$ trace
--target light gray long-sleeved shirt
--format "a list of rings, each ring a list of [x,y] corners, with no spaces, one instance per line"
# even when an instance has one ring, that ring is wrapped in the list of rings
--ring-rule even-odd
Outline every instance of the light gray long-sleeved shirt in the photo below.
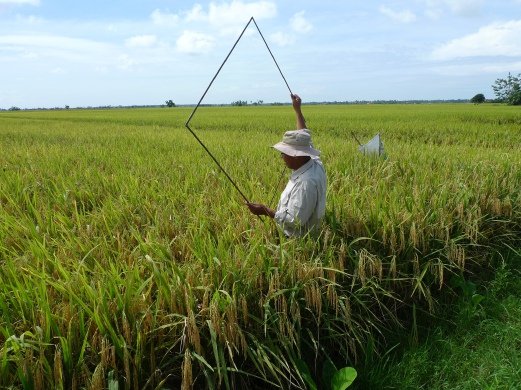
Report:
[[[282,193],[275,214],[274,218],[277,223],[283,230],[286,236],[302,236],[319,226],[321,221],[325,214],[326,194],[326,176],[325,171],[320,159],[312,159],[291,174],[290,179],[285,189]]]

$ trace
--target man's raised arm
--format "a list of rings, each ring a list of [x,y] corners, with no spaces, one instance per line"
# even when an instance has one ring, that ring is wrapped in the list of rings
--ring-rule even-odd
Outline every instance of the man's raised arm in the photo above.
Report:
[[[294,94],[291,95],[292,103],[296,116],[296,120],[297,130],[304,129],[306,128],[306,125],[304,117],[301,110],[301,99],[298,95]]]

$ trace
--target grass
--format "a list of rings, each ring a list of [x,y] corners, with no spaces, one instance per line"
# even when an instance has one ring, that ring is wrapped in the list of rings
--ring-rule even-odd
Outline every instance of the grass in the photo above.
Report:
[[[370,353],[384,353],[396,328],[414,329],[414,310],[436,312],[442,291],[450,291],[450,278],[490,267],[493,256],[516,244],[521,230],[519,189],[521,158],[515,146],[521,139],[519,113],[515,107],[461,105],[307,106],[304,111],[318,148],[322,150],[329,181],[326,223],[318,239],[293,241],[280,236],[272,224],[250,216],[237,193],[183,127],[190,109],[85,110],[0,112],[0,264],[0,387],[101,389],[117,382],[123,388],[305,388],[305,378],[299,367],[303,360],[318,384],[323,361],[330,359],[338,368],[359,363]],[[191,125],[252,201],[267,201],[283,189],[277,186],[282,163],[269,147],[295,122],[290,107],[202,107]],[[369,159],[357,153],[351,130],[364,140],[381,131],[389,159]]]
[[[482,280],[476,285],[469,281],[465,281],[467,293],[463,293],[457,301],[447,305],[447,310],[443,316],[436,321],[436,326],[431,325],[426,329],[428,334],[419,345],[406,348],[405,352],[377,361],[374,366],[366,366],[358,388],[406,389],[516,389],[521,381],[521,358],[519,351],[521,340],[521,286],[519,269],[520,259],[518,254],[515,259],[499,268],[491,280]]]

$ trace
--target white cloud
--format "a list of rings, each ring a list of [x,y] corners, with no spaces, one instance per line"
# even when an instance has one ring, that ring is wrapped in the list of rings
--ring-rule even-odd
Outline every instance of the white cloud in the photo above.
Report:
[[[204,53],[210,51],[213,47],[215,43],[215,39],[211,36],[203,33],[192,31],[185,30],[180,37],[176,40],[177,50],[181,52],[191,54],[195,54]]]
[[[134,36],[125,40],[125,46],[130,47],[150,47],[156,44],[157,42],[157,37],[154,35],[141,35],[137,36]]]
[[[0,37],[0,52],[4,51],[10,53],[9,57],[10,61],[20,60],[24,62],[30,63],[37,60],[42,64],[46,63],[53,64],[76,63],[84,65],[110,62],[118,50],[117,46],[92,40],[73,38],[55,35],[4,35]]]
[[[447,9],[452,13],[459,16],[472,17],[480,14],[482,7],[484,3],[484,0],[425,0],[425,4],[427,5],[426,15],[433,19],[439,19],[443,14],[446,9]]]
[[[200,4],[195,4],[186,14],[186,21],[190,22],[193,21],[206,21],[207,17],[208,16],[204,13],[203,8]]]
[[[167,12],[163,12],[159,9],[155,9],[150,16],[151,19],[154,24],[164,26],[175,26],[179,23],[180,17],[176,14],[171,13]]]
[[[243,27],[252,16],[257,20],[272,18],[277,15],[277,8],[275,2],[265,1],[260,1],[248,3],[238,0],[234,0],[230,2],[217,3],[211,2],[206,13],[200,4],[195,4],[192,9],[187,12],[186,17],[186,21],[190,22],[195,21],[208,23],[220,29],[222,33],[235,33],[237,29]]]
[[[3,46],[9,46],[19,48],[29,47],[47,49],[60,49],[74,51],[93,51],[97,50],[108,49],[108,45],[94,41],[85,39],[73,38],[63,36],[51,35],[5,35],[0,37],[0,48]]]
[[[450,76],[467,76],[480,75],[484,73],[491,74],[498,74],[511,72],[515,74],[521,71],[521,61],[515,62],[507,62],[499,64],[495,63],[452,65],[441,66],[432,68],[432,71],[441,75]]]
[[[475,16],[480,14],[482,5],[483,5],[484,1],[482,0],[445,0],[445,2],[452,12],[458,15],[463,16]]]
[[[295,32],[302,33],[306,33],[312,30],[313,26],[309,21],[308,22],[304,16],[305,11],[300,11],[293,16],[290,21],[290,24],[292,28]]]
[[[4,4],[13,5],[30,5],[37,6],[40,4],[40,0],[0,0],[0,5]]]
[[[280,46],[286,46],[294,43],[295,39],[292,35],[286,34],[282,32],[278,32],[271,34],[269,38],[270,40],[271,41]]]
[[[402,23],[408,23],[412,22],[416,20],[416,16],[412,11],[408,10],[399,11],[395,11],[383,5],[379,7],[379,11],[386,16],[397,22]]]
[[[494,23],[479,29],[478,32],[459,38],[453,40],[445,44],[434,50],[431,54],[432,58],[438,60],[450,60],[455,58],[489,56],[521,56],[521,39],[518,38],[521,36],[521,20],[515,20],[502,23]]]

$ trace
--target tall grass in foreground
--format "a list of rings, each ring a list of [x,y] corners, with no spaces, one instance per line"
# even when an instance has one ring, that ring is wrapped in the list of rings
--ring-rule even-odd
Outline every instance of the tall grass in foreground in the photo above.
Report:
[[[512,145],[521,142],[520,114],[511,107],[437,106],[306,107],[306,116],[326,165],[329,183],[326,223],[319,237],[295,241],[282,238],[270,222],[251,217],[232,187],[181,125],[189,110],[131,110],[1,113],[0,118],[0,311],[0,385],[30,388],[105,388],[116,383],[125,389],[195,388],[305,388],[302,363],[318,378],[326,360],[340,367],[354,363],[370,348],[380,349],[388,333],[398,326],[409,326],[411,306],[435,311],[437,291],[444,289],[449,276],[489,266],[490,255],[515,242],[521,231],[520,194],[521,158]],[[270,147],[294,121],[289,107],[203,108],[193,126],[252,201],[267,201],[283,189],[276,187],[282,163]],[[369,159],[358,154],[350,130],[363,139],[381,131],[390,158],[384,160]]]
[[[365,363],[361,378],[357,383],[357,388],[398,389],[485,389],[510,389],[517,388],[521,382],[521,356],[519,352],[519,342],[521,335],[521,286],[520,271],[521,255],[519,251],[504,258],[494,275],[481,274],[473,277],[473,281],[457,279],[458,298],[445,305],[434,326],[430,323],[419,345],[406,347],[404,353],[395,354],[391,352],[385,358]]]

